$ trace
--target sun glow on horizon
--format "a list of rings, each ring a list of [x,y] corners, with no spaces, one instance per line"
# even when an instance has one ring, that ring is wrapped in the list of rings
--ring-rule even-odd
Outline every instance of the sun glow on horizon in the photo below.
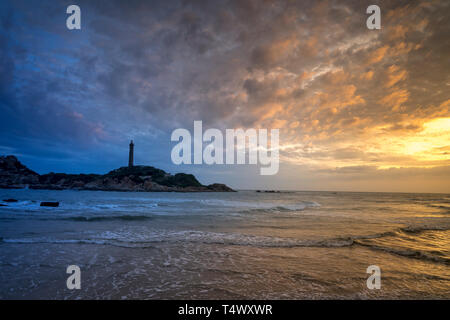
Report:
[[[352,141],[337,144],[332,147],[318,145],[307,149],[304,144],[294,143],[287,143],[280,146],[280,151],[284,153],[282,161],[300,164],[307,164],[324,168],[338,168],[367,165],[375,166],[379,169],[402,168],[431,168],[450,164],[450,118],[435,118],[423,123],[422,130],[413,132],[404,131],[398,132],[389,131],[389,126],[378,126],[366,136],[363,143]],[[350,157],[344,158],[335,156],[339,150],[349,150]]]
[[[409,155],[411,155],[422,160],[446,160],[450,159],[450,154],[448,150],[450,146],[450,118],[439,118],[426,122],[423,126],[424,129],[419,133],[405,139],[403,153]]]

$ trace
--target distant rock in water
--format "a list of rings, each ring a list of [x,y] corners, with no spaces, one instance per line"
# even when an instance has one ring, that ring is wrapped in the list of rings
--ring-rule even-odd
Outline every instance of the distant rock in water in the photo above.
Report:
[[[59,202],[42,202],[41,201],[40,206],[51,207],[57,207],[59,206]]]
[[[14,202],[18,202],[18,200],[16,199],[4,199],[3,202],[11,203]]]
[[[79,174],[51,173],[40,175],[30,170],[25,166],[21,164],[15,156],[0,156],[0,188],[21,188],[28,187],[31,189],[40,189],[63,190],[67,189],[84,190],[118,191],[175,192],[231,192],[235,191],[223,184],[212,184],[207,186],[203,185],[191,174],[179,173],[172,175],[162,170],[149,166],[142,166],[124,167],[111,171],[105,175],[93,174]]]

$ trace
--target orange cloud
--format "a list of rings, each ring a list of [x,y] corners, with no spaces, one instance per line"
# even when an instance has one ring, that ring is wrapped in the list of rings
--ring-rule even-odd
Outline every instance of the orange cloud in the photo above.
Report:
[[[393,112],[394,111],[398,110],[402,104],[408,101],[409,96],[409,92],[405,89],[400,89],[402,90],[397,90],[386,96],[382,98],[379,102],[380,104],[390,106]]]
[[[406,70],[401,70],[398,66],[394,65],[392,65],[387,69],[388,79],[385,85],[385,87],[391,87],[401,81],[406,79],[407,74]]]
[[[386,46],[381,47],[374,51],[368,58],[368,63],[369,65],[377,63],[381,61],[385,56],[389,48],[390,47],[386,45]]]
[[[403,39],[408,31],[408,28],[405,26],[401,25],[397,25],[390,28],[389,29],[389,37],[388,35],[389,40],[392,40]]]
[[[365,73],[363,73],[360,77],[361,79],[366,80],[371,80],[373,77],[374,73],[373,71],[369,71]]]

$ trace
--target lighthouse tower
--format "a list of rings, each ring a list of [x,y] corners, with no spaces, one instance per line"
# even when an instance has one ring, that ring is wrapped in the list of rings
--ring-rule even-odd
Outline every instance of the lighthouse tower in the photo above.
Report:
[[[134,163],[133,165],[134,157],[134,144],[132,139],[129,145],[129,162],[128,167],[133,167]]]

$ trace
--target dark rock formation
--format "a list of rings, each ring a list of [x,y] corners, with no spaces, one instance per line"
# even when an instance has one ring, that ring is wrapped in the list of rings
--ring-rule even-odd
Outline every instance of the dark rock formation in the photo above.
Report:
[[[3,202],[11,203],[14,202],[18,202],[18,200],[16,199],[4,199]]]
[[[15,156],[9,155],[11,156],[0,156],[0,188],[22,188],[29,184],[34,184],[38,182],[39,175],[35,172],[29,169],[25,166],[21,164]]]
[[[57,207],[59,206],[59,202],[42,202],[41,201],[40,206],[51,207]]]
[[[211,190],[211,191],[218,192],[233,192],[235,191],[224,184],[221,184],[215,183],[207,186],[207,188]]]
[[[13,156],[0,157],[0,188],[21,188],[28,187],[31,189],[40,189],[63,190],[67,189],[86,190],[119,191],[148,191],[201,192],[230,192],[235,191],[223,184],[213,184],[206,186],[202,185],[193,175],[189,174],[180,173],[172,175],[162,170],[149,166],[140,166],[124,167],[111,171],[105,175],[93,174],[79,174],[51,173],[40,175],[30,170],[24,166]]]

